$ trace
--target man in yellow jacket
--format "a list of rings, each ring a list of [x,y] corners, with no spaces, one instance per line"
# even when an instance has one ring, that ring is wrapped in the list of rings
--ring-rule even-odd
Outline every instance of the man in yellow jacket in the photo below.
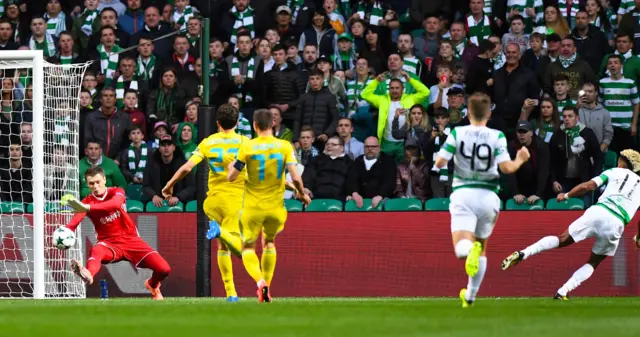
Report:
[[[411,94],[404,94],[404,83],[399,79],[393,79],[390,81],[387,94],[381,95],[375,93],[376,89],[380,83],[385,81],[386,73],[381,74],[374,80],[369,83],[361,93],[361,97],[379,110],[377,131],[377,135],[381,142],[381,150],[384,152],[394,156],[396,162],[400,162],[404,157],[404,139],[396,139],[391,135],[392,122],[397,110],[399,113],[399,125],[403,125],[409,117],[409,109],[416,104],[422,104],[428,99],[430,92],[428,88],[418,80],[411,77],[404,70],[401,74],[407,82],[415,88],[416,92]]]

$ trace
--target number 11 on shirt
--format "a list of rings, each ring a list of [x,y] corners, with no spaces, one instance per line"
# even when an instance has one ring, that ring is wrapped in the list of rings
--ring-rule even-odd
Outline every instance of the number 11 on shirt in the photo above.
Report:
[[[275,154],[270,154],[265,158],[265,154],[261,154],[251,155],[251,159],[258,161],[259,165],[259,180],[262,181],[265,179],[265,171],[267,163],[267,160],[275,160],[277,165],[276,172],[276,177],[281,178],[284,173],[283,168],[283,161],[284,163],[283,155],[279,153],[273,153]]]

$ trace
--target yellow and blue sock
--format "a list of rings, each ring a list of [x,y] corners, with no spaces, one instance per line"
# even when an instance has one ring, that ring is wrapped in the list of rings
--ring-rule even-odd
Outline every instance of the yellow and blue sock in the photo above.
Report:
[[[276,265],[276,251],[275,247],[273,248],[268,248],[264,249],[262,254],[261,261],[262,271],[264,279],[268,285],[271,285],[271,281],[272,281]]]
[[[227,297],[237,296],[237,294],[233,278],[233,273],[231,257],[229,251],[222,250],[218,250],[217,259],[218,265],[225,290]]]
[[[262,271],[260,267],[260,262],[256,254],[254,249],[245,249],[242,253],[242,260],[246,270],[256,283],[263,279]]]

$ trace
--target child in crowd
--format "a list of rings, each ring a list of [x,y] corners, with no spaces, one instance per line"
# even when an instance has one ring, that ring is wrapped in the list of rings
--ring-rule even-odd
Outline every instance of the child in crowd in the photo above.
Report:
[[[507,44],[514,43],[520,46],[521,56],[526,51],[529,46],[529,36],[524,33],[525,26],[524,19],[521,15],[514,15],[511,19],[510,28],[510,32],[503,35],[502,40],[502,44],[506,51]]]
[[[446,140],[450,133],[449,120],[449,112],[444,108],[436,108],[434,111],[434,125],[430,133],[423,142],[423,153],[425,158],[428,162],[430,168],[430,183],[434,198],[447,198],[451,193],[451,181],[450,176],[452,172],[450,165],[440,169],[435,166],[435,158],[439,150],[445,144]]]
[[[144,171],[152,152],[150,146],[143,141],[145,136],[141,127],[136,124],[132,124],[128,129],[128,137],[131,142],[128,148],[123,151],[120,157],[120,168],[128,183],[142,184]]]
[[[299,163],[300,163],[304,166],[308,164],[311,159],[315,157],[319,154],[318,150],[312,145],[315,141],[315,137],[313,129],[310,126],[306,125],[301,127],[300,135],[298,140],[301,146],[296,150],[296,157]]]
[[[238,124],[236,128],[236,133],[244,136],[250,139],[252,138],[252,134],[251,125],[249,121],[243,115],[240,109],[241,105],[240,100],[235,96],[230,96],[226,102],[235,108],[239,111],[239,119]]]
[[[556,75],[553,80],[554,97],[556,100],[556,104],[558,111],[563,111],[565,107],[576,107],[577,101],[569,97],[569,77],[565,74],[560,73]],[[562,117],[560,114],[560,118],[562,121]]]
[[[175,6],[171,20],[173,21],[174,29],[178,30],[185,31],[187,27],[186,26],[189,19],[199,12],[197,9],[191,6],[189,0],[175,0],[174,2]]]
[[[155,123],[154,128],[154,138],[148,141],[148,146],[152,148],[152,150],[159,148],[159,141],[163,136],[168,135],[169,135],[169,128],[166,122],[162,121],[160,121]]]
[[[146,135],[146,117],[144,113],[137,108],[138,104],[138,95],[136,91],[131,89],[125,90],[124,99],[124,106],[123,111],[128,114],[132,123],[139,126],[141,130],[142,134]]]
[[[198,118],[198,110],[200,103],[196,101],[192,100],[187,102],[185,109],[185,122],[189,122],[197,126]]]

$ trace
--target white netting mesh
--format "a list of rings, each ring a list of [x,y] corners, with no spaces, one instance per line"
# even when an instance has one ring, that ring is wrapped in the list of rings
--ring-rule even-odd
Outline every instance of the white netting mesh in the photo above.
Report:
[[[88,64],[76,65],[56,65],[44,63],[43,95],[44,99],[43,117],[34,115],[32,100],[33,96],[32,84],[33,80],[33,62],[0,60],[0,76],[2,83],[0,94],[0,201],[0,297],[25,298],[34,297],[34,230],[32,226],[37,226],[32,215],[34,202],[44,204],[44,269],[45,297],[70,298],[85,297],[85,287],[69,268],[70,258],[82,259],[82,238],[79,227],[76,233],[76,246],[66,251],[61,251],[52,246],[51,234],[56,228],[67,223],[73,215],[60,206],[59,201],[64,194],[71,194],[79,198],[78,176],[79,154],[79,95],[83,76]],[[42,146],[44,169],[44,195],[36,195],[33,191],[33,165],[39,161],[33,157],[33,147]],[[44,144],[32,143],[33,120],[44,120]]]

